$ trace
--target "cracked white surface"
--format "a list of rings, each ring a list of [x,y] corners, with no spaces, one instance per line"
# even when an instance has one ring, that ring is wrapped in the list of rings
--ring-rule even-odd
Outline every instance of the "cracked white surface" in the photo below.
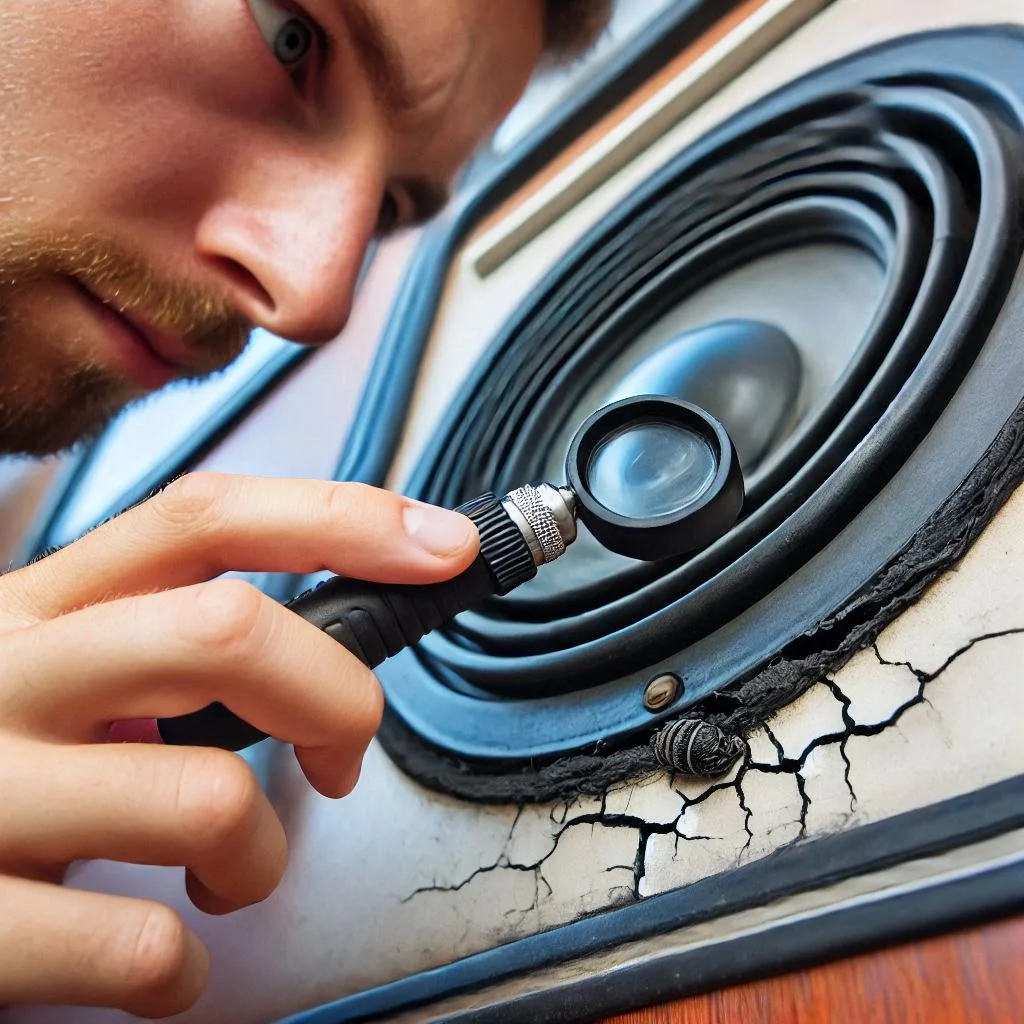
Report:
[[[850,738],[846,748],[852,764],[850,778],[863,818],[877,819],[896,812],[908,802],[915,806],[963,794],[1024,770],[1024,722],[1021,713],[1021,668],[1024,664],[1024,635],[1016,634],[978,642],[923,686],[923,699],[904,712],[894,724],[876,736]]]
[[[744,803],[751,813],[745,824],[752,836],[742,852],[742,861],[755,859],[800,837],[804,828],[802,820],[803,801],[800,789],[802,781],[798,775],[769,773],[758,769],[751,769],[742,778],[741,792]]]
[[[987,528],[985,540],[986,559],[966,559],[957,572],[937,582],[927,602],[921,602],[906,611],[878,641],[879,651],[887,661],[908,660],[922,671],[935,672],[952,651],[962,647],[975,637],[1003,632],[1024,626],[1021,595],[1021,575],[1011,567],[1024,565],[1024,534],[1013,517],[1000,516]],[[956,602],[956,612],[950,610],[950,598]]]
[[[816,747],[805,760],[801,774],[804,780],[804,790],[808,803],[805,822],[808,835],[819,835],[840,830],[852,823],[857,803],[855,795],[846,779],[846,764],[841,742],[836,742]]]
[[[844,668],[842,675],[842,691],[849,700],[849,715],[856,724],[864,726],[876,725],[891,719],[898,709],[916,696],[919,686],[918,680],[906,666],[882,664],[874,650],[869,649],[857,653]]]
[[[747,738],[747,743],[751,760],[755,763],[767,765],[778,765],[780,761],[780,755],[778,749],[769,736],[768,729],[763,726],[754,730]]]
[[[638,785],[619,785],[608,793],[604,809],[606,814],[631,815],[653,823],[672,824],[677,820],[682,810],[683,801],[679,793],[665,785],[664,777],[659,775],[642,782]]]
[[[292,845],[290,869],[281,889],[268,902],[225,919],[206,918],[186,905],[178,872],[94,863],[77,870],[74,884],[164,900],[178,907],[211,948],[215,965],[208,994],[184,1020],[235,1024],[264,1021],[421,971],[629,899],[642,898],[745,864],[791,842],[820,836],[975,790],[1024,771],[1024,716],[1019,713],[1021,668],[1024,666],[1024,491],[1018,492],[962,562],[878,638],[877,649],[862,652],[751,736],[748,758],[721,781],[657,776],[637,786],[618,786],[602,800],[521,809],[475,806],[429,793],[404,776],[374,746],[355,794],[336,804],[311,794],[289,754],[279,750],[267,767],[268,792],[280,808]],[[837,0],[826,14],[739,79],[675,131],[662,149],[678,148],[748,101],[813,65],[876,40],[924,27],[990,19],[1024,21],[1021,0]],[[471,320],[477,349],[535,278],[630,181],[626,173],[536,245],[546,249],[539,263],[533,246],[476,292]],[[97,1011],[18,1010],[9,1013],[12,1022],[89,1024],[127,1018]],[[452,292],[446,298],[446,317],[458,304]]]
[[[827,685],[818,682],[803,695],[798,707],[794,704],[781,709],[766,725],[769,738],[774,737],[781,749],[781,757],[785,760],[800,760],[817,737],[830,733],[835,734],[844,732],[843,706]]]

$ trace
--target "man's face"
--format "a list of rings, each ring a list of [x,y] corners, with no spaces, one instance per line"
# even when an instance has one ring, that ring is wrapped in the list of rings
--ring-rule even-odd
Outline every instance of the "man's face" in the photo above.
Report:
[[[457,169],[514,104],[541,53],[543,2],[478,0],[36,0],[0,6],[0,358],[0,450],[39,453],[59,449],[99,429],[123,404],[178,377],[200,376],[225,365],[239,353],[251,324],[303,343],[329,340],[343,327],[366,248],[379,227],[415,221],[434,212]]]

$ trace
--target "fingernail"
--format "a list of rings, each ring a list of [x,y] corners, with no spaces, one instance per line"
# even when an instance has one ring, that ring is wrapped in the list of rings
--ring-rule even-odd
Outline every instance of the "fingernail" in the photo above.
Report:
[[[449,556],[462,550],[470,543],[476,528],[471,520],[459,513],[424,504],[411,504],[406,506],[403,512],[404,526],[409,537],[432,555],[442,557]]]

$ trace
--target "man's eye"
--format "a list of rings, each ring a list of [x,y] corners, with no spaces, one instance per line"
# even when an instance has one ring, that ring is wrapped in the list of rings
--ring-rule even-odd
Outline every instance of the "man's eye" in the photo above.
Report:
[[[271,0],[249,0],[249,6],[267,44],[278,60],[287,67],[293,68],[302,62],[314,49],[317,39],[316,29],[309,19],[290,11],[284,10]]]

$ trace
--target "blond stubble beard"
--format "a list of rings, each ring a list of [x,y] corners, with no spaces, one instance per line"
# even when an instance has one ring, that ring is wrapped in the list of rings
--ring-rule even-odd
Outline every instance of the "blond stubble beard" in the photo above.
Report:
[[[50,339],[40,334],[17,313],[18,295],[33,285],[68,278],[76,279],[117,307],[136,311],[157,329],[185,338],[195,353],[197,366],[187,376],[197,379],[228,365],[243,349],[249,326],[222,298],[191,285],[159,279],[143,258],[107,237],[70,234],[46,237],[0,237],[0,452],[43,456],[96,437],[117,413],[140,394],[130,381],[89,357],[72,339]],[[49,351],[39,353],[36,345],[48,345]]]

